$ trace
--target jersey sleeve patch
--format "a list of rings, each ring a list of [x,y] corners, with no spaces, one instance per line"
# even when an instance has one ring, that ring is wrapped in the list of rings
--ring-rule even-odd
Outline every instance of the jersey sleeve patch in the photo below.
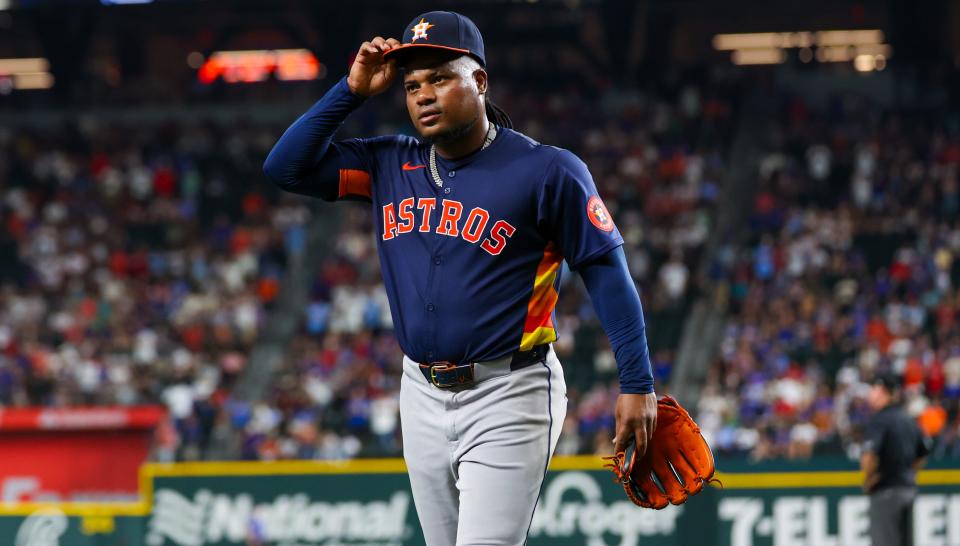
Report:
[[[339,174],[339,192],[338,197],[341,199],[349,197],[361,197],[367,199],[372,199],[371,182],[371,177],[367,171],[356,169],[340,169]]]
[[[614,229],[614,224],[611,216],[601,199],[597,196],[591,196],[586,205],[588,220],[597,228],[608,233]]]

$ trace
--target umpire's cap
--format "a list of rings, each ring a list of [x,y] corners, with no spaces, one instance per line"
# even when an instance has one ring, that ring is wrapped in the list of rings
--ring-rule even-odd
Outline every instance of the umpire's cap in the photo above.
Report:
[[[875,374],[872,384],[874,385],[883,387],[886,391],[892,394],[896,393],[902,385],[901,377],[891,371],[888,371],[880,371]]]
[[[411,52],[428,48],[456,52],[469,55],[476,59],[481,65],[485,66],[484,44],[479,29],[470,19],[458,13],[447,11],[431,11],[417,16],[405,27],[400,47],[387,51],[384,55],[385,59],[394,58],[401,62]]]

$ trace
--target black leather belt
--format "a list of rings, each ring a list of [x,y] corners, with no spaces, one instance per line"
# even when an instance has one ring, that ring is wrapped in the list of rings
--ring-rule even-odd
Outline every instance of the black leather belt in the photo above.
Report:
[[[441,389],[469,386],[476,382],[476,365],[483,365],[483,363],[477,363],[473,362],[458,364],[447,361],[440,361],[427,364],[420,363],[419,368],[428,382]],[[537,363],[544,362],[549,351],[549,344],[541,344],[527,351],[517,351],[513,353],[509,366],[510,371],[519,370]]]

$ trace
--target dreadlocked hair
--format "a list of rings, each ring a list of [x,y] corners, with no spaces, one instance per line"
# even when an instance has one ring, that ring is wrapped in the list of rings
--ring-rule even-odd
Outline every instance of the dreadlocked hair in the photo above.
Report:
[[[495,104],[489,99],[489,98],[485,98],[485,109],[488,120],[497,125],[504,128],[513,129],[513,123],[508,114]]]

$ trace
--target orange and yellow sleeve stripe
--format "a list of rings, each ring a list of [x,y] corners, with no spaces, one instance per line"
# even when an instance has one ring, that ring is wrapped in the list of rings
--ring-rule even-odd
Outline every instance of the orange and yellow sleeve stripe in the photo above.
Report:
[[[553,323],[553,312],[558,299],[558,294],[555,284],[563,257],[554,244],[550,241],[544,249],[544,255],[537,268],[533,291],[528,304],[528,310],[520,346],[521,351],[529,350],[538,345],[556,341],[557,333]]]

